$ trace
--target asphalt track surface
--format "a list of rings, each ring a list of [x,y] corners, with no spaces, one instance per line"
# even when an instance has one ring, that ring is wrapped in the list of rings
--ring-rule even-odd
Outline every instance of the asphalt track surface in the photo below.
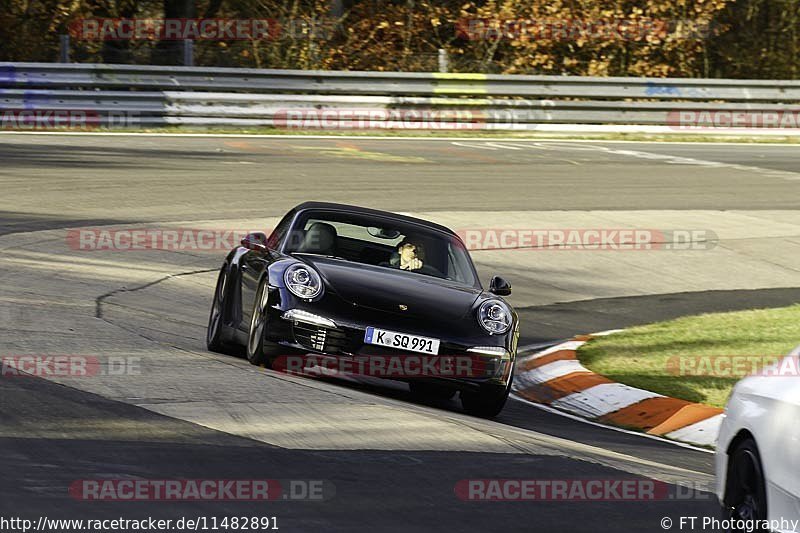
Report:
[[[311,199],[343,202],[459,220],[495,219],[505,212],[608,217],[613,212],[651,218],[703,215],[719,221],[731,211],[772,226],[769,232],[734,239],[730,279],[678,254],[657,256],[652,261],[714,280],[714,290],[697,290],[705,285],[632,278],[626,287],[606,285],[606,280],[569,272],[582,286],[563,287],[560,259],[532,254],[510,258],[475,254],[481,274],[506,265],[512,272],[525,343],[553,342],[578,333],[621,327],[703,312],[787,305],[800,300],[800,271],[791,268],[800,239],[785,226],[800,207],[800,161],[793,146],[683,145],[603,143],[329,139],[177,138],[173,137],[0,135],[0,249],[5,262],[0,272],[0,354],[138,354],[144,367],[143,376],[87,379],[0,378],[0,517],[100,518],[276,516],[282,531],[503,531],[662,531],[661,517],[717,515],[716,502],[708,492],[656,501],[464,502],[453,491],[463,479],[652,479],[680,486],[710,487],[713,472],[711,454],[563,418],[514,399],[494,422],[463,416],[456,402],[419,403],[402,386],[310,379],[257,370],[242,360],[208,353],[203,346],[203,327],[217,266],[224,252],[197,254],[126,254],[90,256],[64,247],[64,228],[128,225],[154,227],[198,221],[218,227],[276,218],[294,204]],[[325,501],[234,502],[84,502],[69,497],[67,488],[77,479],[322,479],[330,489]],[[620,269],[600,253],[575,259],[598,271]]]

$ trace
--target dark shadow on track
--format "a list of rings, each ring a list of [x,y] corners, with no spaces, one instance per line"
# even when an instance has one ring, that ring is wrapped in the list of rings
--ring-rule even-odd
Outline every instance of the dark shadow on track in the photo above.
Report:
[[[277,516],[280,528],[289,531],[353,531],[441,531],[443,526],[452,531],[561,531],[568,522],[570,531],[596,532],[600,523],[603,531],[657,531],[661,516],[711,515],[717,511],[713,498],[705,492],[683,501],[667,499],[657,501],[465,502],[455,496],[454,488],[458,480],[520,478],[558,480],[589,479],[636,479],[629,474],[588,462],[548,455],[391,450],[289,450],[207,429],[36,378],[19,378],[0,380],[0,450],[0,469],[4,474],[0,483],[0,515],[5,517],[48,518],[141,519],[150,516],[158,518],[248,516]],[[67,491],[75,480],[122,479],[282,479],[323,480],[336,488],[332,500],[305,502],[164,501],[120,502],[76,501]]]

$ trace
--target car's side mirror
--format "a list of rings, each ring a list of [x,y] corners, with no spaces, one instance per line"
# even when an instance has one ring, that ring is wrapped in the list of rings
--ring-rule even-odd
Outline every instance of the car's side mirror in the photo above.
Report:
[[[490,282],[489,292],[501,296],[506,296],[511,294],[511,284],[503,278],[499,276],[493,276]]]
[[[244,247],[250,250],[259,251],[267,251],[266,241],[267,243],[267,237],[264,233],[260,232],[255,232],[247,235],[241,239],[240,244]]]

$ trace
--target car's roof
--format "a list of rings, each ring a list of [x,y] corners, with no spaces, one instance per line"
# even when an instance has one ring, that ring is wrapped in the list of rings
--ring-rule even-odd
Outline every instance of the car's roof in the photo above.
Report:
[[[293,211],[298,212],[306,210],[325,210],[344,211],[358,214],[371,215],[393,218],[397,220],[416,224],[439,230],[451,235],[457,236],[457,234],[447,227],[429,221],[391,212],[344,204],[326,202],[311,201],[296,205]]]

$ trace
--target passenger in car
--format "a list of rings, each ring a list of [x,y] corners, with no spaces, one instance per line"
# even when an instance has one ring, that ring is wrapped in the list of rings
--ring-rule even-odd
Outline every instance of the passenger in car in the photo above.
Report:
[[[415,244],[411,242],[406,238],[397,246],[397,255],[394,254],[390,262],[392,266],[405,270],[418,270],[422,268],[423,262],[421,258],[421,249]]]

